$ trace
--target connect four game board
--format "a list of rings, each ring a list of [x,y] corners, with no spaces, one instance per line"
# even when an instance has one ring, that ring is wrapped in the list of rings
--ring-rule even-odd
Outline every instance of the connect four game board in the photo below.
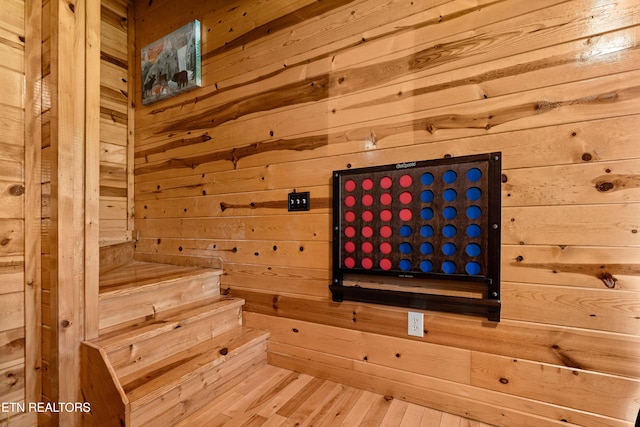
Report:
[[[501,153],[402,163],[376,167],[334,171],[333,250],[333,282],[330,287],[335,301],[346,299],[483,315],[492,320],[499,320],[500,298],[499,279],[500,257],[500,213]],[[409,286],[412,279],[428,279],[444,283],[465,281],[483,284],[487,287],[482,298],[443,296],[342,286],[344,278],[355,274],[364,275],[391,276],[404,279]]]

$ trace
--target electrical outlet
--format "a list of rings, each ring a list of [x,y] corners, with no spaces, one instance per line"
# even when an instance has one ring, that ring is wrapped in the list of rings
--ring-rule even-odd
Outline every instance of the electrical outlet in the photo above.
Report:
[[[293,192],[288,194],[288,211],[306,211],[310,210],[310,192]]]
[[[408,312],[408,335],[412,336],[423,337],[424,335],[424,314],[416,312]]]

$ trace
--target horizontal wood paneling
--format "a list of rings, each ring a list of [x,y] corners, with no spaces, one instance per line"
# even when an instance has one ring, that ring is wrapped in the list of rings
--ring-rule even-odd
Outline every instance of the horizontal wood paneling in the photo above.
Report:
[[[457,1],[393,2],[378,0],[273,3],[256,13],[256,3],[239,0],[231,9],[196,0],[186,9],[167,1],[136,5],[136,41],[141,47],[196,16],[203,24],[203,88],[136,110],[135,187],[136,228],[141,234],[136,256],[151,260],[191,259],[193,263],[219,256],[225,263],[222,288],[246,299],[247,319],[272,330],[272,362],[411,399],[459,414],[475,413],[476,418],[495,425],[629,425],[639,407],[640,340],[640,193],[638,189],[640,118],[637,108],[640,98],[640,5],[633,1]],[[502,320],[498,325],[479,319],[425,311],[425,338],[406,338],[406,309],[331,301],[327,287],[331,271],[331,170],[502,151]],[[470,354],[470,364],[454,373],[423,362],[402,363],[402,354],[418,354],[421,348],[441,350],[453,357]],[[310,212],[287,213],[286,194],[294,190],[311,192]],[[392,351],[381,356],[390,347],[401,348],[399,361]],[[546,396],[542,390],[548,380],[555,388]],[[617,389],[624,391],[625,397],[614,401]],[[529,369],[537,382],[528,387]],[[136,81],[137,101],[142,83]]]

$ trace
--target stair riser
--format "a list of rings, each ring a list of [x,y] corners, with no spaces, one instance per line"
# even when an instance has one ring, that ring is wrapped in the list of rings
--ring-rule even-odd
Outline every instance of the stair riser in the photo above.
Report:
[[[152,317],[158,313],[175,307],[219,294],[219,276],[207,276],[187,279],[179,279],[150,286],[145,286],[123,292],[116,292],[100,295],[100,313],[99,328],[103,329],[119,324]]]
[[[194,413],[210,401],[241,382],[266,363],[266,341],[263,340],[252,346],[244,349],[238,354],[218,365],[205,370],[176,387],[166,391],[153,400],[147,402],[142,406],[132,407],[131,416],[131,425],[135,427],[149,425],[171,427],[181,420]]]
[[[228,310],[213,315],[199,321],[187,324],[164,333],[108,352],[108,357],[119,378],[131,374],[171,355],[185,350],[197,344],[238,327],[242,325],[242,306],[235,306]]]

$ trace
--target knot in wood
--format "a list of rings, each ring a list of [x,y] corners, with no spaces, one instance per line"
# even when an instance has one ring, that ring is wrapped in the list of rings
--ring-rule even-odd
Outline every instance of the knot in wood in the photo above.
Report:
[[[19,196],[24,194],[24,190],[25,190],[24,186],[20,185],[15,185],[9,188],[9,193],[14,196]]]
[[[505,384],[505,385],[509,383],[509,380],[506,378],[503,377],[499,379],[499,381],[501,384]]]
[[[610,182],[605,182],[607,181],[603,182],[600,182],[596,184],[596,189],[600,192],[606,192],[611,190],[614,188],[614,184]]]
[[[1,246],[5,246],[8,245],[11,240],[12,239],[6,238],[5,238],[1,240],[0,243]]]

